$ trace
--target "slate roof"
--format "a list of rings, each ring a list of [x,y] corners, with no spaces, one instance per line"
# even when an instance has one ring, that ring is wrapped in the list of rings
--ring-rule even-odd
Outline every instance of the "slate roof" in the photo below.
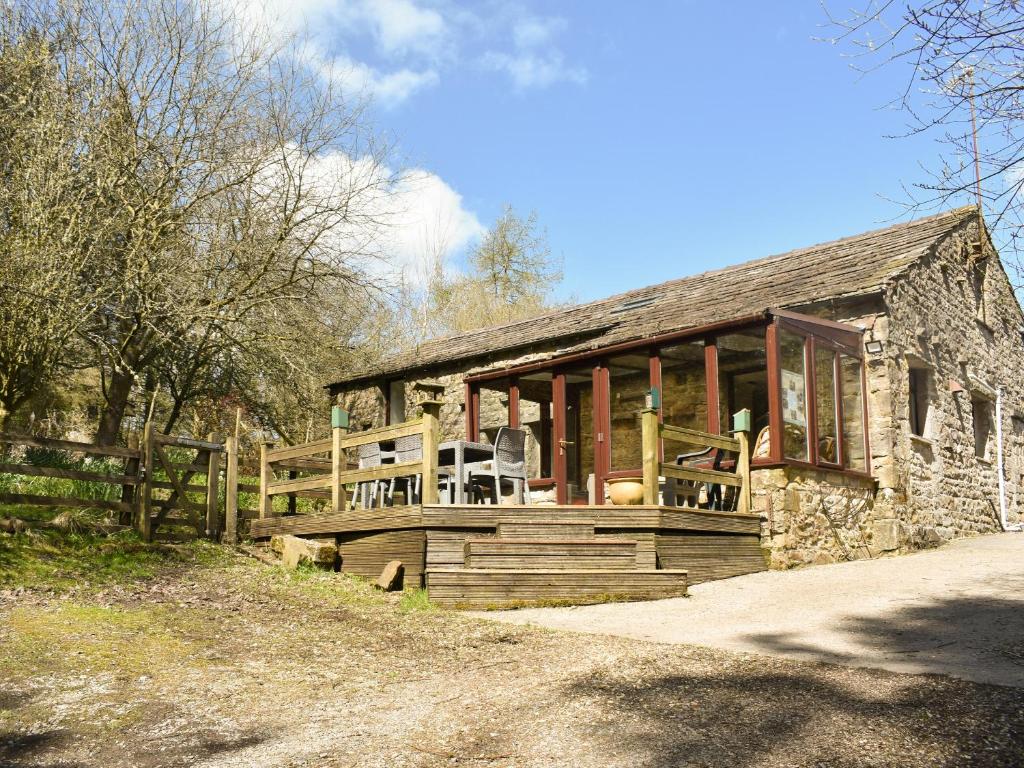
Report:
[[[976,216],[976,207],[968,206],[908,222],[635,290],[525,320],[430,340],[376,365],[348,372],[334,383],[338,386],[415,371],[420,372],[462,361],[483,360],[499,353],[504,357],[532,346],[559,343],[559,353],[588,350],[718,323],[766,312],[769,307],[796,307],[830,299],[876,293],[969,218]]]

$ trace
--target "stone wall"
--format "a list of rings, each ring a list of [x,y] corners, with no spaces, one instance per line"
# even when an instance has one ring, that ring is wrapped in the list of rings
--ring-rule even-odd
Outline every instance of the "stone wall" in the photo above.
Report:
[[[932,254],[917,262],[886,291],[886,316],[876,325],[874,337],[884,343],[884,353],[870,359],[873,452],[875,468],[881,490],[891,489],[907,503],[897,509],[902,547],[929,546],[951,538],[999,530],[998,515],[999,501],[994,425],[976,456],[975,415],[995,425],[994,402],[985,384],[1002,390],[1003,432],[1008,516],[1011,522],[1021,520],[1021,458],[1024,448],[1020,417],[1024,412],[1024,347],[1021,336],[1021,313],[1003,268],[995,255],[976,263],[977,226],[971,223],[952,235]],[[925,370],[927,418],[923,437],[912,435],[910,419],[910,369],[916,367]],[[973,413],[972,400],[979,401],[978,414]]]
[[[899,500],[895,491],[888,490],[877,493],[874,480],[843,473],[787,466],[756,470],[752,474],[752,510],[762,516],[762,541],[771,568],[782,568],[872,557],[899,549],[899,537],[894,516]]]

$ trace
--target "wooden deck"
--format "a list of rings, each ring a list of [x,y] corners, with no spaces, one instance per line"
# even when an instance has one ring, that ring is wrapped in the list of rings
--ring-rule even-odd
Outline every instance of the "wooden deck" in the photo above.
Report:
[[[685,594],[688,584],[766,569],[760,546],[760,519],[755,515],[653,505],[637,506],[414,505],[388,508],[253,519],[249,534],[257,540],[278,534],[321,537],[334,536],[340,547],[341,571],[375,578],[389,560],[404,562],[406,588],[426,586],[431,600],[455,607],[497,608],[536,604],[658,598]]]
[[[665,506],[498,505],[412,505],[309,515],[296,515],[258,519],[251,522],[250,535],[258,540],[275,534],[312,535],[362,531],[447,528],[496,529],[499,521],[512,522],[555,521],[567,523],[582,521],[600,529],[645,530],[682,530],[758,535],[760,531],[760,518],[756,515]]]

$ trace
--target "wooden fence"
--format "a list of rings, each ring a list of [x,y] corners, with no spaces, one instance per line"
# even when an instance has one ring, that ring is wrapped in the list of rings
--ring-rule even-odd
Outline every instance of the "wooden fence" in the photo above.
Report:
[[[644,409],[641,414],[644,504],[659,504],[659,479],[664,477],[666,482],[677,480],[717,484],[736,488],[737,498],[736,511],[749,514],[751,507],[749,432],[745,430],[735,431],[735,438],[659,423],[657,409]],[[736,453],[734,471],[726,471],[700,467],[688,467],[661,461],[663,440]]]
[[[438,477],[437,454],[440,433],[439,424],[440,402],[429,400],[422,403],[422,416],[409,422],[350,434],[342,427],[333,428],[331,438],[293,446],[275,447],[270,443],[262,445],[260,463],[260,498],[259,519],[273,516],[272,500],[274,496],[282,495],[330,498],[333,512],[343,511],[347,505],[346,485],[422,474],[422,504],[436,504],[438,500]],[[411,435],[422,435],[422,459],[361,469],[347,452],[362,445],[387,441]],[[289,470],[289,479],[279,478],[276,473],[285,469]]]
[[[134,526],[144,538],[151,539],[155,530],[165,524],[185,522],[194,527],[199,535],[217,539],[220,533],[219,504],[220,456],[226,448],[215,434],[206,441],[160,434],[147,424],[141,441],[133,435],[128,446],[112,446],[24,435],[0,433],[0,444],[117,459],[121,459],[120,472],[116,473],[23,463],[0,462],[0,473],[29,477],[41,477],[121,486],[120,498],[116,500],[68,494],[57,496],[10,492],[0,493],[0,503],[60,507],[98,508],[117,512],[120,524]],[[190,498],[189,494],[202,494],[205,500],[201,503]],[[176,448],[176,456],[169,453],[168,448]],[[203,476],[203,482],[196,482],[196,476]],[[170,491],[165,498],[161,491]],[[181,461],[183,452],[187,460]]]

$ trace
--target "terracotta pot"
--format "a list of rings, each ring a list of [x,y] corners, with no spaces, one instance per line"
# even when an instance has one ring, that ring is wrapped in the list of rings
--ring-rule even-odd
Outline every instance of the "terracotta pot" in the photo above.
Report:
[[[643,489],[642,478],[632,477],[627,478],[617,478],[608,480],[609,490],[609,496],[612,503],[616,505],[638,505],[643,503]]]

